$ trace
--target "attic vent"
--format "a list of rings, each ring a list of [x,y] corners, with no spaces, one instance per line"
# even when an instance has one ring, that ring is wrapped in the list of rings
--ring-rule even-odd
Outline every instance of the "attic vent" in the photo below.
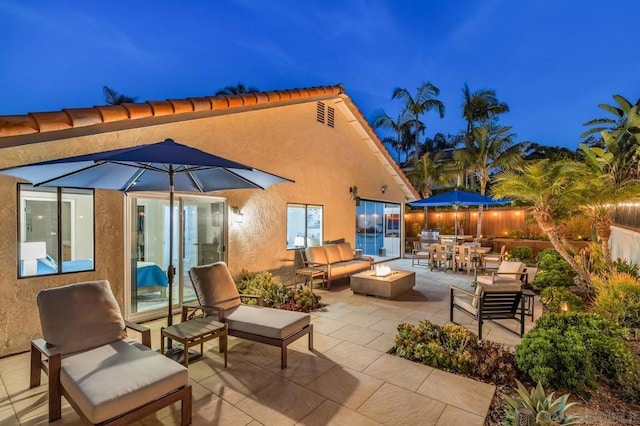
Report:
[[[335,128],[335,109],[332,107],[328,107],[328,114],[327,125],[333,128],[334,126]]]
[[[324,124],[325,122],[325,104],[322,102],[318,102],[317,105],[317,121]]]

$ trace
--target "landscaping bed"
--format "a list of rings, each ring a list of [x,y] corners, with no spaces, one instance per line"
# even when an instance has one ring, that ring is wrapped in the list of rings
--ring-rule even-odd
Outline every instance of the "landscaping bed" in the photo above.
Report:
[[[568,399],[578,404],[569,409],[569,413],[578,416],[580,420],[579,425],[640,425],[640,404],[627,400],[614,388],[605,382],[600,384],[592,393],[589,399],[573,396]],[[513,387],[498,384],[487,416],[485,420],[485,426],[498,426],[503,424],[505,408],[505,397],[513,393]],[[636,358],[640,359],[640,340],[628,341],[630,347]],[[528,382],[529,387],[535,386],[535,383]]]

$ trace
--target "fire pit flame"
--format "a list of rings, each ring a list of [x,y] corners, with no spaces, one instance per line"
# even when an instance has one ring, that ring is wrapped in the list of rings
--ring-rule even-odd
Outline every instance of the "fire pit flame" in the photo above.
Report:
[[[392,272],[389,266],[382,265],[378,265],[375,267],[375,271],[374,275],[378,277],[385,277],[389,276],[393,273]]]

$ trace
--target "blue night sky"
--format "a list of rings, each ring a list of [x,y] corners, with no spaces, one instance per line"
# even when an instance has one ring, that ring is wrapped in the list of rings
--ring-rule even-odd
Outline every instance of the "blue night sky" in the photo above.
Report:
[[[499,99],[508,103],[512,111],[500,119],[502,124],[511,125],[520,139],[575,149],[585,121],[606,115],[596,104],[613,102],[612,95],[618,92],[633,102],[640,96],[640,56],[637,51],[640,1],[558,0],[519,1],[505,0],[394,1],[390,0],[317,0],[156,1],[0,1],[0,88],[0,114],[20,114],[103,104],[102,88],[105,84],[140,101],[213,95],[217,89],[240,82],[264,90],[341,84],[368,119],[380,107],[395,118],[399,105],[390,99],[393,88],[400,86],[414,91],[423,79],[438,86],[447,111],[443,120],[433,112],[424,117],[429,137],[437,132],[456,133],[464,127],[460,111],[463,84],[467,82],[471,89],[494,88]]]

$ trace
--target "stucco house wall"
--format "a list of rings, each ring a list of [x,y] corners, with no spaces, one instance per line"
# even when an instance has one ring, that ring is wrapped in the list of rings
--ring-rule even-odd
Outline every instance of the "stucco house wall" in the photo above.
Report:
[[[348,96],[335,92],[330,94],[242,108],[183,113],[137,119],[130,119],[82,127],[19,135],[1,136],[3,121],[0,116],[0,169],[39,161],[156,142],[167,138],[294,180],[261,190],[220,191],[211,194],[228,198],[228,206],[239,206],[244,216],[242,223],[230,223],[228,229],[228,262],[233,275],[244,268],[253,271],[269,270],[282,282],[290,282],[294,273],[294,251],[286,249],[286,203],[320,204],[324,207],[324,241],[344,238],[353,244],[355,237],[355,204],[349,193],[349,186],[357,185],[360,198],[403,204],[417,198],[417,194],[393,162]],[[0,175],[0,267],[5,272],[0,279],[0,311],[3,321],[0,331],[0,356],[27,350],[30,339],[41,336],[35,297],[40,289],[94,279],[108,279],[120,304],[124,307],[126,279],[124,252],[125,244],[125,195],[116,191],[95,190],[95,271],[48,277],[17,279],[17,179]],[[331,127],[316,120],[318,100],[335,109],[335,126]],[[385,192],[380,191],[383,185],[388,185]]]

